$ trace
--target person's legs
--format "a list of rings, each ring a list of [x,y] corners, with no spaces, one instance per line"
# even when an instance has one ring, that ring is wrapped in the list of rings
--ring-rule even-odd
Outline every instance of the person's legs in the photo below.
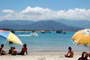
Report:
[[[10,54],[13,55],[17,55],[15,54]]]
[[[18,53],[18,55],[24,55],[24,53]]]
[[[1,54],[2,55],[6,55],[6,52],[3,50]]]
[[[73,58],[71,56],[65,55],[65,57],[69,58]]]

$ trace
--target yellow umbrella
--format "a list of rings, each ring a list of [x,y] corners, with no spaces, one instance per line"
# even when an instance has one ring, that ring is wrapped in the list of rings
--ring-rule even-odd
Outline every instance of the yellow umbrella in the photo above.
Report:
[[[11,42],[15,42],[14,43],[23,45],[23,43],[21,41],[16,35],[9,31],[1,30],[0,31],[0,36],[4,37],[6,39]]]
[[[81,30],[75,33],[72,38],[73,41],[78,44],[82,44],[86,46],[90,46],[90,29],[83,29],[85,30]]]
[[[19,38],[14,34],[11,32],[10,33],[7,38],[7,40],[8,40],[17,44],[19,44],[23,45],[23,44]]]

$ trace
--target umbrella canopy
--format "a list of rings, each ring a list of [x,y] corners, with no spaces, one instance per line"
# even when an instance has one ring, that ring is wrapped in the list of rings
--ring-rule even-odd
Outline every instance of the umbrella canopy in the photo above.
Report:
[[[9,41],[13,42],[17,44],[21,44],[22,45],[23,44],[20,40],[16,35],[9,31],[0,30],[0,36],[4,37],[5,38]]]
[[[73,41],[78,44],[82,44],[86,46],[90,46],[90,29],[83,29],[85,30],[81,30],[75,33],[72,38]]]

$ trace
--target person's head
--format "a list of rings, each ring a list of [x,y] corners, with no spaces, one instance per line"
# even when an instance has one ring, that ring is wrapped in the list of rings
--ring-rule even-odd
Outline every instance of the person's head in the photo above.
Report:
[[[67,47],[69,48],[67,49],[71,51],[73,49],[71,47]]]
[[[22,46],[26,48],[27,46],[27,44],[25,44]]]
[[[86,60],[88,57],[88,53],[86,51],[85,56]]]
[[[86,52],[82,52],[82,56],[83,58],[87,58],[88,57],[88,53]]]
[[[15,47],[12,48],[15,49]]]
[[[85,57],[85,53],[87,52],[82,52],[82,57]]]
[[[5,47],[4,46],[4,44],[1,44],[1,48]]]
[[[13,49],[13,47],[10,48]]]

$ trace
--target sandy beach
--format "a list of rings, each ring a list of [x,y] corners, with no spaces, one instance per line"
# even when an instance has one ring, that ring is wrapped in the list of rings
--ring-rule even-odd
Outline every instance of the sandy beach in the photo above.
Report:
[[[0,56],[1,59],[0,60],[77,60],[77,57],[79,56],[72,58],[66,58],[62,57],[59,55],[41,55],[43,56],[39,55],[41,56],[37,55],[32,55],[20,56],[16,55],[18,56],[11,56],[7,55],[5,56]]]
[[[18,55],[14,56],[10,55],[6,55],[0,56],[1,59],[0,60],[77,60],[80,56],[79,52],[78,54],[77,52],[73,58],[65,58],[64,55],[65,52],[52,52],[54,53],[50,52],[41,52],[37,53],[35,52],[33,53],[32,53],[28,55],[22,56]]]

